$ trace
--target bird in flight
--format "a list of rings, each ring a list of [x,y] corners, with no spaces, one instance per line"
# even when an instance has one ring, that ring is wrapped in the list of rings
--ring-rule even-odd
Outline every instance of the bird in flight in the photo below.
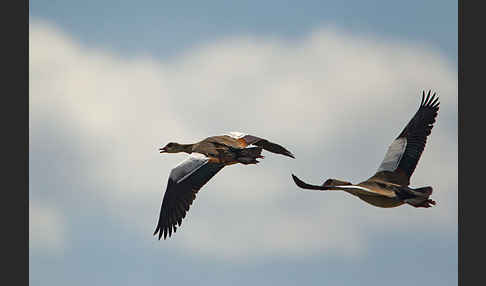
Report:
[[[182,144],[171,142],[159,149],[160,153],[175,153],[184,152],[190,154],[187,158],[171,170],[168,181],[166,191],[163,198],[158,222],[154,235],[158,234],[158,239],[169,237],[176,232],[178,226],[180,226],[196,196],[197,192],[217,173],[225,166],[240,163],[246,165],[259,163],[258,159],[265,157],[261,155],[262,149],[275,153],[290,157],[295,158],[293,154],[282,146],[262,138],[238,132],[230,132],[229,134],[209,137],[203,140],[193,144]],[[252,144],[254,147],[247,147]]]
[[[370,178],[365,181],[358,184],[353,184],[349,182],[333,179],[328,179],[321,186],[308,184],[304,182],[292,173],[292,177],[297,186],[304,189],[319,190],[338,190],[347,192],[374,206],[386,208],[396,207],[406,203],[415,207],[422,207],[427,208],[437,203],[428,197],[432,194],[433,188],[429,186],[414,189],[409,187],[411,177],[415,169],[426,144],[427,136],[430,135],[439,109],[439,98],[435,97],[436,93],[430,96],[431,90],[425,97],[425,90],[422,94],[422,100],[419,109],[403,130],[389,147],[384,159],[375,174]]]

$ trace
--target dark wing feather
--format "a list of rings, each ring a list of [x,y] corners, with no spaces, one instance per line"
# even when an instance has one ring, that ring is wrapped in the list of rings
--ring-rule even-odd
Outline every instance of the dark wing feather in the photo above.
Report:
[[[329,186],[329,185],[325,183],[321,186],[317,185],[312,185],[305,182],[301,180],[296,176],[293,174],[292,173],[292,177],[294,181],[297,186],[304,189],[319,190],[332,190],[333,188],[333,186]]]
[[[159,234],[158,239],[160,240],[163,234],[164,239],[177,231],[177,226],[180,226],[195,198],[198,191],[217,173],[224,167],[224,164],[208,162],[202,166],[179,182],[169,177],[167,188],[162,203],[158,223],[154,233],[154,235]]]
[[[293,154],[285,148],[284,147],[280,145],[258,137],[250,135],[245,135],[245,136],[241,138],[249,145],[253,145],[261,147],[265,150],[275,153],[279,154],[293,158],[295,158]]]
[[[404,185],[408,185],[410,178],[416,167],[426,144],[427,138],[431,133],[435,119],[438,113],[440,103],[435,93],[431,96],[429,90],[427,97],[423,91],[421,105],[416,113],[392,144],[392,146],[399,146],[401,142],[406,142],[405,148],[400,150],[390,148],[386,154],[385,159],[394,157],[398,161],[391,169],[389,164],[385,167],[385,160],[381,165],[378,172],[374,177],[380,177],[385,178],[389,181],[398,183]]]
[[[354,185],[350,183],[346,182],[342,182],[343,184],[334,184],[341,182],[332,179],[326,180],[323,185],[319,186],[320,185],[312,185],[307,183],[303,181],[293,174],[292,173],[292,178],[297,186],[304,189],[317,190],[338,190],[350,192],[356,195],[375,196],[382,196],[391,197],[395,196],[384,192],[378,190],[374,190],[370,188],[366,188],[362,186],[358,185]]]

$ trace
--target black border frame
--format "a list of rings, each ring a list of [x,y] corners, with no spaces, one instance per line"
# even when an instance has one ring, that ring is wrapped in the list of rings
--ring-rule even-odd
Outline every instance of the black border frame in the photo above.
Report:
[[[480,102],[482,97],[480,84],[482,75],[481,70],[484,58],[481,52],[485,52],[484,37],[484,15],[478,1],[470,1],[458,0],[458,157],[458,176],[459,180],[458,199],[458,273],[459,285],[480,285],[484,271],[482,270],[483,264],[479,259],[485,252],[483,247],[486,237],[482,231],[484,224],[482,220],[484,216],[482,204],[485,200],[482,186],[484,173],[482,165],[484,144],[483,134],[485,120],[481,117],[485,112]]]
[[[4,170],[2,176],[2,191],[2,215],[4,223],[2,229],[3,248],[7,255],[3,260],[5,266],[2,272],[2,280],[5,284],[20,285],[28,285],[29,281],[29,230],[28,226],[29,218],[29,184],[28,177],[29,167],[28,163],[29,147],[29,56],[29,0],[18,0],[16,1],[7,1],[3,3],[2,27],[5,33],[2,43],[4,63],[4,74],[2,83],[5,87],[3,94],[3,108],[2,117],[3,121],[2,152]]]

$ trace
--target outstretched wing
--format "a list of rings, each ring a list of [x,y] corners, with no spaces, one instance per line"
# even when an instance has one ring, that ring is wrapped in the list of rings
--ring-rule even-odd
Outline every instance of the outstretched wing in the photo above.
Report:
[[[243,148],[249,145],[253,145],[261,147],[265,150],[293,158],[295,158],[293,154],[281,145],[274,143],[262,138],[255,136],[246,134],[239,132],[231,132],[227,135],[233,138],[238,139],[241,147]]]
[[[322,186],[316,185],[312,185],[307,183],[303,181],[293,174],[292,173],[292,178],[297,186],[304,189],[317,190],[337,190],[346,191],[357,195],[378,196],[394,197],[391,192],[387,192],[364,187],[356,185],[349,184],[334,184],[332,179],[327,180]]]
[[[439,109],[438,97],[435,97],[435,93],[430,97],[430,90],[425,98],[425,90],[422,95],[422,99],[420,107],[414,116],[403,130],[390,146],[383,161],[379,167],[376,174],[371,178],[380,178],[384,180],[402,185],[409,185],[409,180],[415,169],[426,144],[427,136],[430,135]]]
[[[163,234],[165,240],[168,234],[169,238],[173,232],[176,232],[178,226],[180,226],[190,207],[196,197],[197,192],[218,172],[224,167],[224,164],[216,163],[211,162],[208,157],[198,153],[193,153],[185,160],[172,169],[170,173],[166,191],[163,198],[158,223],[154,235],[158,234],[159,241]]]

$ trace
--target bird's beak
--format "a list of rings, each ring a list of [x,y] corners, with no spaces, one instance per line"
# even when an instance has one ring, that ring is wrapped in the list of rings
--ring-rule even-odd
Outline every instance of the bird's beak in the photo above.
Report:
[[[159,152],[162,153],[168,152],[167,151],[165,148],[165,147],[161,148],[159,148]]]

